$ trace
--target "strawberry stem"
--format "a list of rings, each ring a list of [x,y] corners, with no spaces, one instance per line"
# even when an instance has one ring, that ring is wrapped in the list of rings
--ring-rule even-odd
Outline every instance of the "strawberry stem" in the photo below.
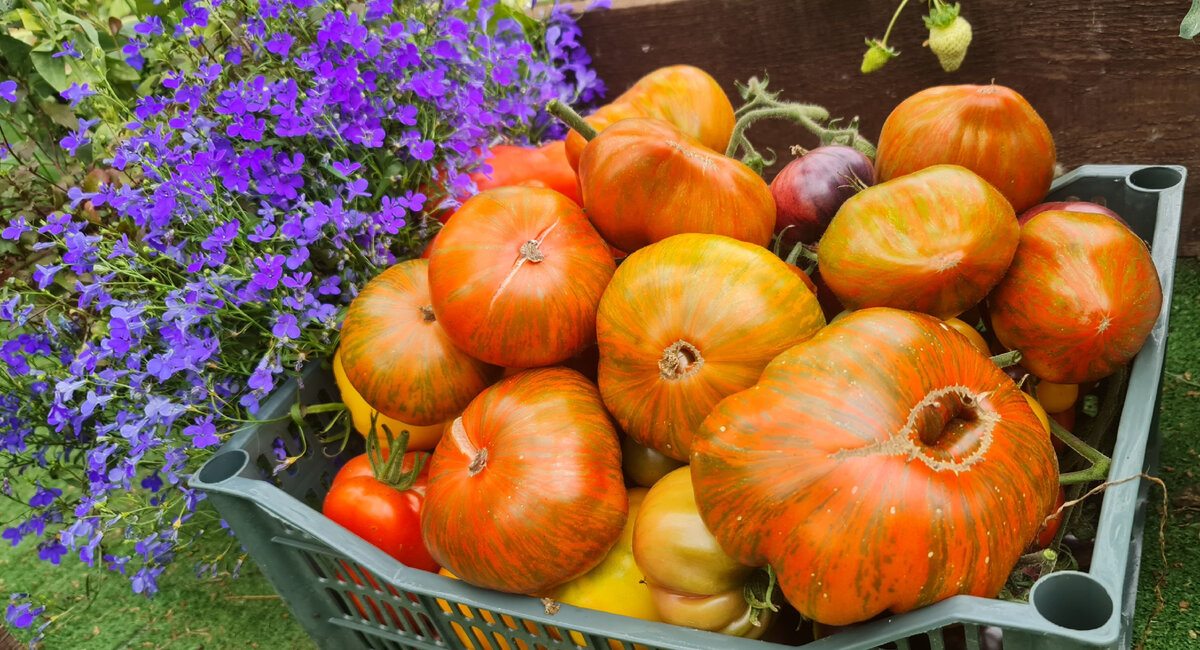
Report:
[[[894,13],[882,39],[880,41],[881,45],[887,46],[887,41],[894,26],[901,12],[905,7],[908,1],[909,0],[902,0]]]

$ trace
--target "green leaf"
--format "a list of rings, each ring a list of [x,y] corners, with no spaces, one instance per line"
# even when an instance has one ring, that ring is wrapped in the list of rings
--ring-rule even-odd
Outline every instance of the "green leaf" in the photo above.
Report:
[[[6,63],[11,71],[18,75],[22,75],[28,67],[28,59],[31,48],[29,45],[19,40],[6,35],[0,35],[0,56]]]
[[[71,14],[63,11],[56,12],[56,20],[63,22],[72,22],[77,24],[81,27],[87,38],[87,42],[96,47],[100,46],[98,33],[94,26],[88,21]],[[84,52],[85,50],[77,44],[77,48]]]
[[[66,128],[74,130],[78,127],[78,120],[76,114],[68,105],[59,103],[52,99],[45,99],[40,102],[40,109],[54,122]]]
[[[127,64],[122,62],[108,63],[108,76],[110,80],[124,82],[138,82],[141,78],[141,73]]]
[[[53,58],[51,53],[34,51],[30,53],[30,58],[35,68],[44,81],[50,85],[54,90],[60,93],[70,86],[64,60],[67,57]]]
[[[44,32],[45,28],[41,21],[33,13],[26,9],[17,9],[14,13],[21,21],[24,28],[35,33]]]
[[[107,11],[109,16],[122,19],[129,16],[134,13],[134,11],[130,4],[123,0],[113,0],[107,4]]]
[[[489,32],[494,32],[496,25],[500,19],[511,19],[516,21],[521,27],[526,37],[530,39],[540,31],[541,25],[539,21],[519,9],[506,4],[502,2],[494,7],[494,14],[489,24],[488,28]]]
[[[1180,26],[1180,37],[1189,40],[1195,38],[1200,32],[1200,0],[1193,0],[1191,8],[1184,18]]]
[[[37,52],[53,53],[57,52],[59,48],[57,43],[52,39],[45,38],[40,40],[37,44],[33,46],[32,51]]]

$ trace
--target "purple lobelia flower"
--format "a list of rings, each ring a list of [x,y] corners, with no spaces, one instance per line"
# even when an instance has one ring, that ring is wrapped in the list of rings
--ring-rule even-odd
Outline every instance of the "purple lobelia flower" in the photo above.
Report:
[[[0,374],[0,467],[69,467],[59,482],[17,486],[30,511],[0,532],[9,544],[36,537],[39,557],[54,564],[70,556],[123,574],[135,592],[151,595],[178,545],[205,528],[191,519],[204,495],[187,487],[187,479],[231,434],[249,425],[273,391],[308,362],[329,358],[336,342],[340,316],[365,282],[392,263],[415,256],[435,233],[435,213],[475,191],[469,175],[495,142],[534,143],[563,132],[541,109],[553,97],[577,105],[603,95],[572,18],[564,8],[543,21],[518,22],[495,0],[353,4],[331,0],[181,0],[176,10],[139,17],[121,54],[134,69],[162,64],[165,51],[187,62],[143,85],[144,94],[120,108],[121,124],[81,118],[59,143],[70,156],[85,154],[91,138],[118,131],[123,137],[103,164],[113,173],[97,186],[66,188],[45,216],[18,215],[0,222],[0,238],[28,242],[44,253],[14,288],[0,287],[0,355],[10,372]],[[84,109],[113,99],[100,84],[75,82],[61,96]],[[10,603],[9,620],[28,627],[39,611],[26,600]],[[18,86],[5,80],[0,97],[15,102]],[[115,516],[140,500],[139,517]]]

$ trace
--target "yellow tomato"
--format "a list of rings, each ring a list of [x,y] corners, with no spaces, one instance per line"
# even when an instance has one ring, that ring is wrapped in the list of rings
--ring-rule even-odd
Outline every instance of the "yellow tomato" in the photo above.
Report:
[[[643,574],[636,564],[633,554],[633,540],[634,524],[639,510],[647,492],[646,488],[635,487],[628,490],[629,514],[624,528],[620,537],[600,564],[587,573],[554,589],[547,596],[557,602],[650,621],[660,621],[651,591],[643,580]]]
[[[982,335],[977,329],[966,322],[956,317],[945,319],[945,323],[968,339],[971,343],[985,355],[990,357],[991,353],[987,342]]]
[[[1079,394],[1079,384],[1063,384],[1050,382],[1043,380],[1038,380],[1034,386],[1033,393],[1047,413],[1060,413],[1074,407]]]
[[[767,631],[772,618],[769,611],[763,611],[758,626],[752,623],[752,612],[744,597],[745,588],[756,569],[739,563],[725,552],[703,522],[695,500],[689,466],[683,466],[667,474],[650,488],[636,517],[633,544],[634,559],[643,574],[661,619],[667,623],[749,638],[757,638]]]
[[[424,426],[407,424],[378,412],[372,408],[354,387],[350,384],[342,364],[339,350],[334,355],[332,364],[336,383],[341,393],[342,400],[351,415],[354,428],[365,437],[370,431],[372,413],[377,414],[376,431],[381,433],[385,425],[394,435],[398,435],[402,430],[409,430],[409,440],[407,450],[412,451],[434,449],[441,437],[446,423]],[[385,436],[379,435],[380,448],[387,448]]]
[[[1048,434],[1051,434],[1051,427],[1048,415],[1043,407],[1033,396],[1028,393],[1022,392],[1023,397],[1024,397]]]

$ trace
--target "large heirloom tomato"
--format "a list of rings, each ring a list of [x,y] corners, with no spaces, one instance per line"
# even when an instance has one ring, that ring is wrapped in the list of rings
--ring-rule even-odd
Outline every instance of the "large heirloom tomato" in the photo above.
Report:
[[[420,426],[440,424],[461,411],[471,399],[499,376],[500,369],[486,364],[457,347],[447,334],[432,308],[428,278],[429,261],[417,259],[393,265],[369,281],[351,303],[341,328],[339,354],[348,381],[371,407],[394,419]]]
[[[678,233],[707,233],[723,235],[764,246],[770,242],[775,223],[775,204],[768,184],[746,164],[709,148],[665,121],[637,118],[618,121],[595,137],[583,151],[578,168],[585,213],[606,241],[627,253]]]
[[[1008,273],[987,299],[992,328],[1002,345],[1022,352],[1021,364],[1040,379],[1058,383],[1082,383],[1103,378],[1132,359],[1141,348],[1156,323],[1164,299],[1158,273],[1146,244],[1126,226],[1109,216],[1077,212],[1051,211],[1036,215],[1022,227],[1019,247]]]
[[[1056,150],[1050,130],[1033,108],[1019,93],[1007,87],[992,84],[987,86],[967,85],[937,86],[920,91],[901,102],[886,119],[880,135],[875,163],[879,181],[886,181],[932,165],[946,163],[966,166],[996,187],[1010,202],[1015,212],[1019,213],[1041,201],[1049,189],[1056,160]]]
[[[595,341],[596,305],[616,266],[608,248],[577,204],[558,192],[542,188],[503,187],[481,193],[465,202],[439,233],[429,260],[429,282],[433,312],[451,339],[466,352],[488,363],[513,368],[530,368],[560,363],[579,353]]]
[[[1018,387],[991,360],[947,324],[926,315],[887,308],[871,308],[850,313],[774,359],[755,386],[724,399],[704,421],[693,442],[691,462],[696,500],[705,522],[727,552],[743,564],[773,566],[785,596],[802,615],[823,624],[842,625],[866,620],[885,611],[905,612],[957,594],[996,597],[1021,553],[1034,537],[1058,492],[1058,465],[1049,438]]]
[[[978,303],[1001,280],[1016,250],[1020,229],[1011,206],[995,188],[971,171],[956,165],[935,165],[863,190],[846,201],[835,215],[818,246],[819,275],[847,309],[884,306],[923,312],[943,318],[953,317]]]
[[[701,69],[687,65],[675,65],[657,69],[646,75],[614,100],[585,118],[598,132],[621,119],[632,117],[649,117],[669,122],[708,148],[723,152],[728,145],[735,123],[734,109],[728,97],[715,79]],[[581,153],[587,141],[572,129],[565,138],[566,154],[571,165],[577,168]]]
[[[422,511],[421,528],[433,557],[456,576],[475,585],[506,592],[539,595],[580,576],[599,564],[620,536],[627,517],[627,495],[622,476],[619,438],[594,386],[575,370],[555,367],[524,371],[505,379],[482,392],[448,428],[432,457],[426,506]]]
[[[757,568],[740,563],[728,555],[706,527],[698,512],[689,467],[683,466],[666,475],[651,487],[634,524],[632,546],[633,556],[645,579],[661,619],[667,623],[749,638],[760,638],[767,629],[770,621],[769,610],[760,610],[758,624],[754,622],[754,612],[745,597],[746,585]]]
[[[678,460],[687,460],[693,431],[721,398],[753,385],[768,362],[782,351],[811,336],[826,323],[815,296],[786,263],[764,248],[718,235],[686,234],[674,236],[635,252],[621,264],[601,299],[597,317],[597,333],[600,356],[598,382],[604,402],[622,428],[634,440]]]

